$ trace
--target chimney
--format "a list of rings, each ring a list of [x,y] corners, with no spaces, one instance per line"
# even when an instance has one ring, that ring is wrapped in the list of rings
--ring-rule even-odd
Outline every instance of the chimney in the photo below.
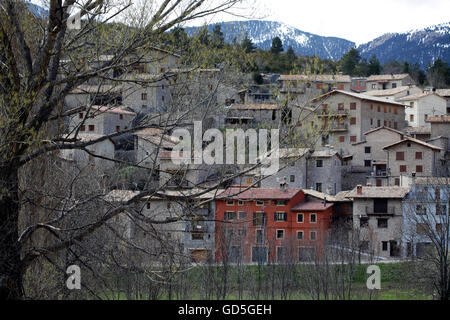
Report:
[[[324,201],[323,202],[325,208],[327,205],[327,199],[328,198],[324,197]]]
[[[362,185],[358,185],[357,188],[357,195],[362,195]]]

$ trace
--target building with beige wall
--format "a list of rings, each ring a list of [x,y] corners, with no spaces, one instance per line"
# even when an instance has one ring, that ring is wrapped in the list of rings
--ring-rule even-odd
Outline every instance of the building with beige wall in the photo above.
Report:
[[[437,89],[436,92],[438,95],[446,99],[447,103],[447,114],[450,115],[450,89]]]
[[[363,250],[373,253],[377,257],[384,258],[396,258],[401,256],[403,214],[402,207],[402,201],[411,189],[403,187],[376,187],[358,186],[345,196],[353,200],[353,228],[360,231],[360,240],[363,244]]]
[[[406,96],[397,100],[398,102],[403,103],[408,106],[405,110],[406,121],[408,122],[408,126],[415,127],[426,126],[430,126],[426,121],[428,117],[441,115],[445,115],[447,111],[446,109],[447,107],[446,100],[438,95],[434,93],[425,92],[425,93],[414,94],[412,95]]]
[[[380,98],[384,98],[391,101],[397,101],[397,99],[399,99],[409,95],[418,94],[422,93],[422,89],[416,86],[401,86],[391,89],[381,90],[375,89],[377,90],[372,90],[365,92],[365,94],[371,96]]]
[[[404,86],[408,86],[415,85],[415,82],[409,74],[389,74],[385,75],[373,75],[368,78],[366,82],[367,88],[368,91],[375,90],[380,90],[393,89]]]

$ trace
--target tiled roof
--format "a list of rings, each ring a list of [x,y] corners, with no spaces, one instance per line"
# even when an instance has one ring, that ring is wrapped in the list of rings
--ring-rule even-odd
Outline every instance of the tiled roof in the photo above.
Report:
[[[145,128],[147,129],[140,130],[135,132],[135,135],[151,143],[156,145],[160,145],[163,147],[167,148],[171,148],[175,146],[175,145],[181,141],[178,138],[165,134],[165,131],[159,128]]]
[[[431,116],[427,118],[426,122],[433,123],[450,123],[450,115],[441,115],[439,116]]]
[[[438,95],[434,93],[430,92],[423,92],[425,93],[421,93],[410,95],[397,99],[397,101],[405,101],[416,100],[429,96],[433,95],[443,98]]]
[[[93,94],[98,93],[110,93],[119,92],[123,89],[121,85],[108,85],[104,84],[100,85],[101,84],[97,85],[81,85],[72,90],[70,93],[76,93],[80,94],[93,93]]]
[[[438,89],[437,88],[436,93],[439,95],[443,97],[450,97],[450,89]]]
[[[369,81],[376,81],[393,80],[400,80],[405,78],[409,76],[409,74],[389,74],[385,75],[372,75],[366,80]]]
[[[391,101],[381,98],[374,97],[363,94],[362,94],[351,92],[340,90],[334,90],[318,97],[312,100],[313,102],[321,100],[326,97],[330,95],[336,94],[338,93],[353,97],[362,100],[372,101],[374,102],[393,105],[401,107],[405,107],[405,105],[400,103]]]
[[[126,202],[130,200],[139,194],[139,191],[123,190],[113,190],[107,194],[103,199],[106,201],[111,202]]]
[[[408,127],[404,129],[406,133],[413,134],[431,134],[431,128],[426,126],[420,126],[416,127]]]
[[[280,189],[271,189],[251,188],[247,190],[244,188],[229,188],[220,194],[219,198],[229,198],[239,200],[239,199],[246,200],[252,199],[263,200],[277,199],[284,200],[289,200],[299,192],[302,190],[298,189],[287,189],[284,191]]]
[[[339,152],[333,149],[328,149],[326,150],[318,150],[313,152],[311,156],[311,157],[316,158],[325,158],[332,157],[336,155],[339,157],[340,157]]]
[[[269,104],[249,104],[247,105],[232,105],[230,108],[230,110],[276,110],[280,109],[280,106],[279,105]]]
[[[282,81],[306,81],[327,82],[346,82],[350,83],[352,78],[348,75],[280,75],[279,80]]]
[[[433,150],[434,151],[440,151],[443,149],[441,148],[425,142],[424,141],[413,138],[412,137],[404,136],[404,139],[400,141],[394,143],[390,145],[384,147],[383,150],[386,149],[388,149],[399,144],[401,144],[407,142],[411,142],[424,146]]]
[[[328,203],[328,201],[325,205],[324,202],[314,201],[306,201],[308,202],[304,202],[297,205],[290,210],[295,211],[323,211],[333,207],[333,203]]]
[[[387,187],[372,187],[362,186],[362,194],[357,193],[357,187],[348,193],[345,197],[352,198],[388,198],[401,199],[405,197],[410,190],[410,188],[400,187],[395,186]]]
[[[374,132],[378,131],[382,129],[388,130],[395,133],[399,134],[401,137],[402,135],[403,137],[404,133],[398,130],[383,126],[376,128],[369,131],[365,133],[364,134],[364,135],[368,135]]]
[[[92,106],[91,109],[91,111],[97,111],[103,113],[112,113],[128,115],[135,116],[136,114],[136,113],[129,111],[123,109],[123,107],[118,107],[100,106]]]
[[[404,91],[410,90],[412,88],[409,86],[401,86],[396,88],[383,90],[373,90],[365,92],[364,94],[371,96],[391,96],[400,93]]]

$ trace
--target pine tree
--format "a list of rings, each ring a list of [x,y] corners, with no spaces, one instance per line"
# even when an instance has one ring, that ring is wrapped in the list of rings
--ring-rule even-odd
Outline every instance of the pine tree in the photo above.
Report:
[[[221,30],[221,26],[220,24],[216,24],[213,29],[211,37],[211,43],[214,47],[219,48],[223,48],[225,40],[224,39],[224,34]]]
[[[253,43],[251,39],[248,37],[248,33],[246,33],[242,42],[241,45],[245,52],[246,53],[251,53],[255,52],[256,48]]]
[[[340,59],[339,64],[341,66],[341,70],[344,74],[353,75],[351,76],[356,75],[358,71],[357,67],[361,59],[360,53],[359,52],[356,48],[352,48]]]
[[[281,39],[279,37],[275,37],[272,41],[271,52],[276,55],[277,55],[284,51],[283,45]]]
[[[382,69],[381,65],[377,58],[375,54],[374,53],[369,61],[368,68],[368,76],[373,75],[377,75],[381,73],[381,69]]]

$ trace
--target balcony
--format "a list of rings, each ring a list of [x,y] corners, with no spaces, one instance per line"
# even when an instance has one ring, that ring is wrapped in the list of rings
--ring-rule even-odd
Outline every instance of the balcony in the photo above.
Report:
[[[388,172],[385,170],[378,170],[370,172],[370,176],[368,177],[379,178],[388,178]]]
[[[207,233],[208,231],[208,227],[206,224],[202,223],[192,223],[187,226],[186,231],[192,233]]]
[[[349,115],[349,111],[347,110],[331,110],[323,108],[321,108],[317,110],[318,112],[318,117],[346,117]]]
[[[373,207],[370,207],[366,206],[366,210],[365,210],[367,215],[395,215],[396,209],[395,211],[395,207],[389,207],[385,210],[376,210],[379,212],[373,212],[375,211]],[[386,212],[380,212],[382,211],[388,211]]]
[[[348,131],[348,124],[331,124],[329,130],[332,132],[343,132]]]

